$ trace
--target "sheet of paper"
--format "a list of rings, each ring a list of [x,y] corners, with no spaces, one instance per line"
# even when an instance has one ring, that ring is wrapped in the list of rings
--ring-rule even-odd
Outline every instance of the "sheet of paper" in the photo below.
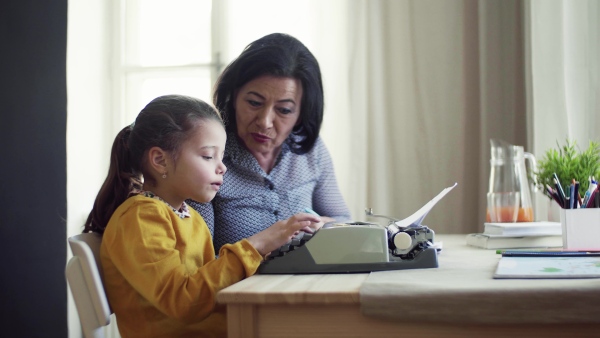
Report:
[[[436,196],[430,201],[410,216],[402,220],[395,222],[395,224],[399,227],[419,226],[428,213],[438,201],[442,199],[447,193],[457,186],[457,183],[454,183],[454,185],[444,189]]]

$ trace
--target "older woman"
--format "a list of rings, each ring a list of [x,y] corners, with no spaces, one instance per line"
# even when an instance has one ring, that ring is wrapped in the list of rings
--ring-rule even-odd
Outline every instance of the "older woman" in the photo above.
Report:
[[[279,221],[286,219],[309,208],[321,215],[322,222],[349,220],[350,213],[340,193],[335,177],[331,158],[319,134],[323,116],[324,103],[322,82],[318,62],[312,54],[300,41],[289,35],[276,33],[265,36],[248,45],[239,57],[226,67],[217,82],[214,95],[214,104],[223,114],[226,120],[227,140],[224,161],[228,169],[222,188],[211,203],[203,204],[189,201],[190,205],[200,212],[213,232],[215,249],[219,249],[223,244],[232,243],[252,235]]]

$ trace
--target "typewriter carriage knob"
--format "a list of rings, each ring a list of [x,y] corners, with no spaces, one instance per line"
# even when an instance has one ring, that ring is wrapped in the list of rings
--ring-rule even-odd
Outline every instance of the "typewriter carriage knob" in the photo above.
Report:
[[[406,250],[410,248],[411,248],[413,240],[411,236],[408,234],[404,232],[397,232],[393,238],[393,243],[397,249],[402,250]]]

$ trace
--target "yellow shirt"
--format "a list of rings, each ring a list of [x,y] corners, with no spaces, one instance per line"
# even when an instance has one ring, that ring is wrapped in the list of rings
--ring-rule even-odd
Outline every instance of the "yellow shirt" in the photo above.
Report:
[[[116,316],[121,337],[226,337],[225,308],[216,305],[216,292],[254,274],[263,258],[246,239],[223,246],[216,260],[210,233],[202,217],[194,209],[190,210],[191,217],[181,218],[163,201],[139,195],[128,198],[114,213],[106,227],[101,246],[101,261],[104,277],[104,283],[110,305]]]

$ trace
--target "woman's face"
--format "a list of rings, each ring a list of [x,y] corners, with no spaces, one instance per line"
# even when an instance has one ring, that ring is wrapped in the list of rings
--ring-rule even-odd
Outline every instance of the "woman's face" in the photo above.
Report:
[[[272,156],[278,153],[282,144],[290,134],[300,118],[302,93],[303,91],[301,83],[298,79],[287,77],[277,77],[266,75],[257,78],[247,83],[237,92],[234,104],[238,135],[248,149],[256,158],[258,154],[265,156]]]

